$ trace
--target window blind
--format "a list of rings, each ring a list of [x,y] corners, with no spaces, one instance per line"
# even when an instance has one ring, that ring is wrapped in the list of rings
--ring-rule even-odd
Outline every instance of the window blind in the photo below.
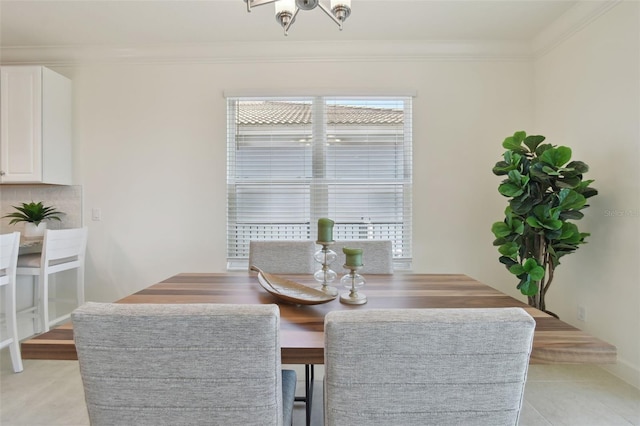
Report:
[[[227,187],[227,254],[230,269],[246,269],[250,241],[264,239],[317,239],[317,218],[328,217],[335,221],[334,240],[376,239],[392,241],[396,266],[401,269],[410,267],[411,256],[412,192],[412,150],[411,97],[229,97],[227,101],[228,112]]]

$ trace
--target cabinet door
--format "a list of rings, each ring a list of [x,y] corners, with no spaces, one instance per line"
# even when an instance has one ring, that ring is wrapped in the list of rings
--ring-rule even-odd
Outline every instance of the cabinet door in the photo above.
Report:
[[[17,67],[0,67],[0,182],[4,183],[21,182],[42,182],[42,67],[36,66],[21,66]]]

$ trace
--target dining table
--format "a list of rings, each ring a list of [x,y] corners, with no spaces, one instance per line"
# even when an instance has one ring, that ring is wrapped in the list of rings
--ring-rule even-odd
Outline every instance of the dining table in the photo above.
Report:
[[[611,364],[616,362],[616,347],[506,294],[463,274],[441,274],[399,273],[364,276],[366,282],[361,291],[366,294],[367,302],[361,305],[342,304],[339,297],[326,303],[309,305],[287,302],[267,291],[260,285],[256,272],[241,272],[213,273],[180,273],[123,298],[114,303],[129,303],[183,304],[190,303],[254,304],[276,303],[279,307],[281,319],[280,332],[282,364],[324,364],[324,318],[329,311],[371,309],[465,308],[494,308],[519,307],[527,311],[536,321],[530,364]],[[23,359],[58,359],[73,360],[77,359],[73,338],[73,327],[71,323],[65,323],[47,332],[24,341],[21,346]],[[284,275],[283,278],[311,287],[319,286],[311,275]]]
[[[366,293],[366,304],[343,303],[341,296],[321,298],[323,303],[308,304],[309,300],[283,297],[282,287],[273,287],[271,281],[292,284],[294,289],[318,288],[320,284],[310,275],[273,275],[246,271],[222,273],[180,273],[119,300],[115,303],[134,304],[180,304],[203,303],[238,304],[278,304],[280,312],[280,339],[282,364],[304,364],[305,372],[304,396],[296,396],[295,400],[305,402],[306,424],[310,426],[314,383],[314,365],[324,364],[324,320],[327,313],[340,310],[384,309],[467,308],[496,308],[519,307],[527,311],[536,322],[530,363],[576,363],[607,364],[616,362],[616,347],[472,278],[461,274],[436,274],[396,273],[365,276],[365,285],[358,290],[361,296]],[[22,357],[26,359],[53,359],[76,360],[77,355],[73,339],[73,327],[70,322],[21,343]],[[341,289],[346,301],[352,300],[346,287]]]

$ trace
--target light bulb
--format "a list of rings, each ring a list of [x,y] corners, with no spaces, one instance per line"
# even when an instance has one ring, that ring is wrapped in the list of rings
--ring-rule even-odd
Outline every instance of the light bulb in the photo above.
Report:
[[[276,16],[281,13],[284,12],[288,12],[292,14],[294,13],[295,9],[295,0],[280,0],[275,2],[275,12]]]
[[[335,18],[339,20],[340,22],[344,22],[349,16],[351,12],[351,5],[350,7],[351,1],[349,0],[331,0],[331,11]]]
[[[295,12],[295,0],[280,0],[275,2],[275,15],[277,22],[279,22],[284,29],[285,27],[285,35],[287,34],[286,30],[292,19]]]

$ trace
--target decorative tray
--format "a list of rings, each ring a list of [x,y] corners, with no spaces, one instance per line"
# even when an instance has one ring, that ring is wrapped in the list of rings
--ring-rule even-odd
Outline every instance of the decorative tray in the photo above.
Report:
[[[254,267],[252,269],[258,271],[258,280],[261,286],[268,292],[278,298],[285,301],[296,304],[311,305],[326,303],[336,299],[337,295],[329,295],[321,291],[273,274],[266,273]]]

